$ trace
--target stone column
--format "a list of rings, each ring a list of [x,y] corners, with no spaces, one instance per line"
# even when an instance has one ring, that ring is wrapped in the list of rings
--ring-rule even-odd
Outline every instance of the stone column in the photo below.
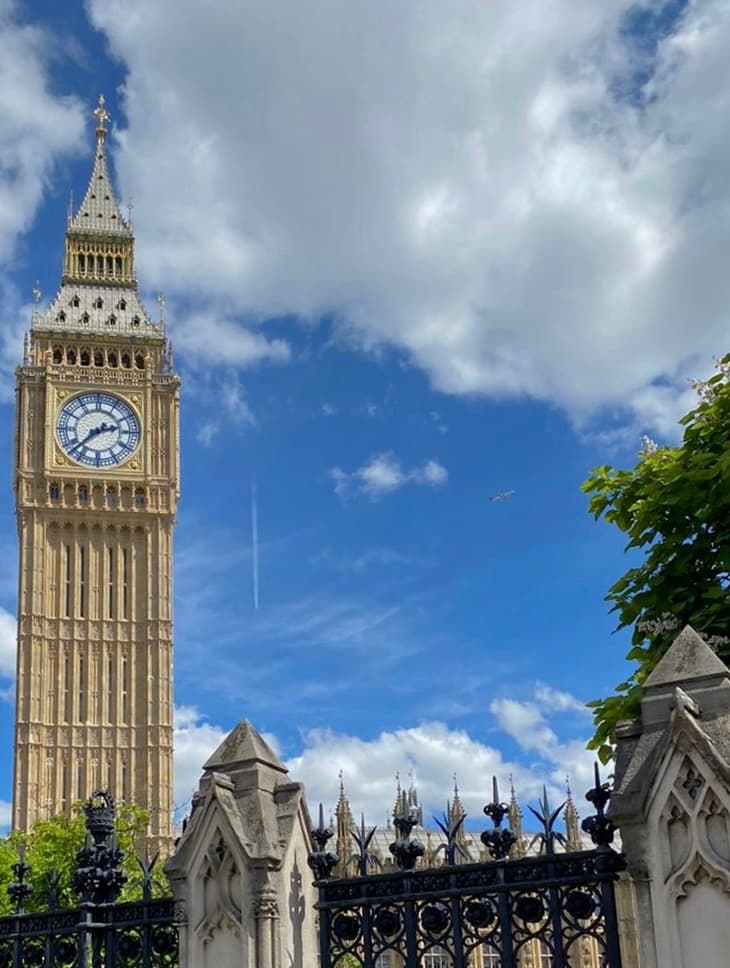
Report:
[[[639,720],[618,727],[615,787],[610,814],[619,828],[631,878],[640,968],[692,968],[727,964],[730,947],[730,671],[689,626],[682,631],[645,683]]]
[[[257,954],[256,968],[278,968],[278,960],[276,956],[277,946],[276,942],[279,932],[279,912],[276,893],[272,892],[257,896],[254,902],[254,916],[256,920]]]

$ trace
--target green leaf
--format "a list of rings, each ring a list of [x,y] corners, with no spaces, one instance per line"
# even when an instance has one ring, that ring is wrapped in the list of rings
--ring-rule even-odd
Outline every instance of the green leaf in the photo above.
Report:
[[[588,496],[588,512],[626,534],[626,550],[632,550],[632,566],[612,582],[605,599],[616,614],[617,629],[632,629],[632,645],[627,655],[628,672],[613,694],[588,704],[594,713],[595,733],[590,745],[602,757],[611,754],[617,722],[637,715],[641,698],[641,685],[684,625],[691,624],[703,635],[725,635],[730,627],[730,589],[722,586],[730,569],[730,385],[719,371],[709,379],[716,395],[711,403],[701,402],[680,421],[685,430],[681,447],[662,447],[655,454],[641,457],[632,469],[618,469],[606,464],[592,470],[581,488]],[[674,619],[674,627],[652,631],[649,623],[668,617]],[[644,563],[636,568],[634,555],[638,549],[644,549]],[[730,644],[719,651],[730,658]]]

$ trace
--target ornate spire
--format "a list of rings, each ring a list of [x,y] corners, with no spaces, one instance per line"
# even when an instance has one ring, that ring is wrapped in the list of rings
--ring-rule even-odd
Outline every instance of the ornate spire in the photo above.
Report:
[[[467,814],[460,798],[457,777],[454,773],[453,801],[448,806],[449,817],[455,825]],[[456,838],[457,842],[464,844],[466,840],[463,823],[459,826]]]
[[[392,814],[393,812],[393,820],[398,819],[405,815],[404,802],[403,793],[400,780],[400,773],[398,770],[395,775],[396,781],[396,794]]]
[[[419,802],[417,789],[415,783],[413,769],[409,770],[409,785],[407,801],[410,815],[414,817],[418,826],[423,826],[423,810]]]
[[[511,856],[523,856],[525,851],[522,827],[522,812],[517,799],[512,774],[509,778],[510,784],[510,801],[508,807],[508,813],[509,825],[516,838],[515,844],[512,850]]]
[[[134,240],[129,223],[123,217],[113,191],[105,153],[107,126],[110,116],[102,95],[93,113],[96,123],[96,141],[94,165],[84,199],[75,214],[72,205],[67,220],[64,261],[61,288],[45,313],[34,310],[31,329],[98,335],[131,336],[164,340],[164,327],[151,319],[138,297],[134,258]]]
[[[341,877],[347,873],[348,862],[352,855],[354,848],[352,833],[354,822],[349,802],[345,790],[343,773],[340,769],[339,776],[339,798],[335,809],[336,825],[336,848],[338,859],[338,869]]]
[[[567,794],[566,803],[563,815],[566,831],[567,850],[580,850],[582,846],[581,842],[579,816],[577,809],[573,800],[569,777],[566,777],[566,790]]]
[[[106,123],[111,118],[105,107],[104,96],[100,95],[97,107],[93,113],[97,120],[95,161],[88,188],[78,212],[69,219],[68,232],[119,237],[124,236],[131,238],[131,231],[122,214],[113,192],[105,155]]]

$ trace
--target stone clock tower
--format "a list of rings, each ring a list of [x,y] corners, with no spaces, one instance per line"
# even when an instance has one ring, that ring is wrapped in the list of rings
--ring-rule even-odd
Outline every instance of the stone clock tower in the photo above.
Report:
[[[96,110],[96,157],[87,193],[78,211],[68,216],[62,286],[45,313],[35,311],[22,365],[17,371],[14,481],[19,544],[18,653],[13,805],[13,826],[24,831],[37,819],[65,811],[100,787],[109,789],[117,800],[140,804],[150,811],[149,846],[170,847],[172,831],[172,542],[179,482],[178,379],[172,371],[171,353],[161,324],[152,320],[139,300],[135,271],[133,234],[114,197],[105,159],[106,113],[102,97]]]

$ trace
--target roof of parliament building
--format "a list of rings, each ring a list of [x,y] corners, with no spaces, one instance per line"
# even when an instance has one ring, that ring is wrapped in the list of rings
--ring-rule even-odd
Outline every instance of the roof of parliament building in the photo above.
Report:
[[[447,833],[439,826],[425,826],[423,810],[415,784],[411,781],[407,790],[402,789],[398,780],[394,806],[388,813],[385,824],[376,828],[369,843],[368,851],[377,866],[386,872],[396,867],[389,847],[397,837],[393,821],[402,816],[411,816],[416,822],[411,837],[423,845],[425,851],[416,866],[430,868],[446,863]],[[341,776],[339,796],[332,825],[336,833],[336,851],[338,858],[338,872],[342,877],[354,874],[357,867],[355,837],[359,826],[365,828],[364,817],[359,825],[355,822]],[[452,798],[447,803],[443,822],[446,829],[458,827],[455,863],[477,863],[493,860],[478,832],[464,829],[463,819],[466,815],[455,780]],[[522,857],[540,850],[541,835],[523,831],[522,812],[514,787],[510,784],[510,799],[506,809],[509,826],[516,838],[510,856]],[[578,812],[568,786],[565,802],[561,808],[565,834],[558,839],[560,844],[565,851],[585,849],[586,844],[581,832]]]

